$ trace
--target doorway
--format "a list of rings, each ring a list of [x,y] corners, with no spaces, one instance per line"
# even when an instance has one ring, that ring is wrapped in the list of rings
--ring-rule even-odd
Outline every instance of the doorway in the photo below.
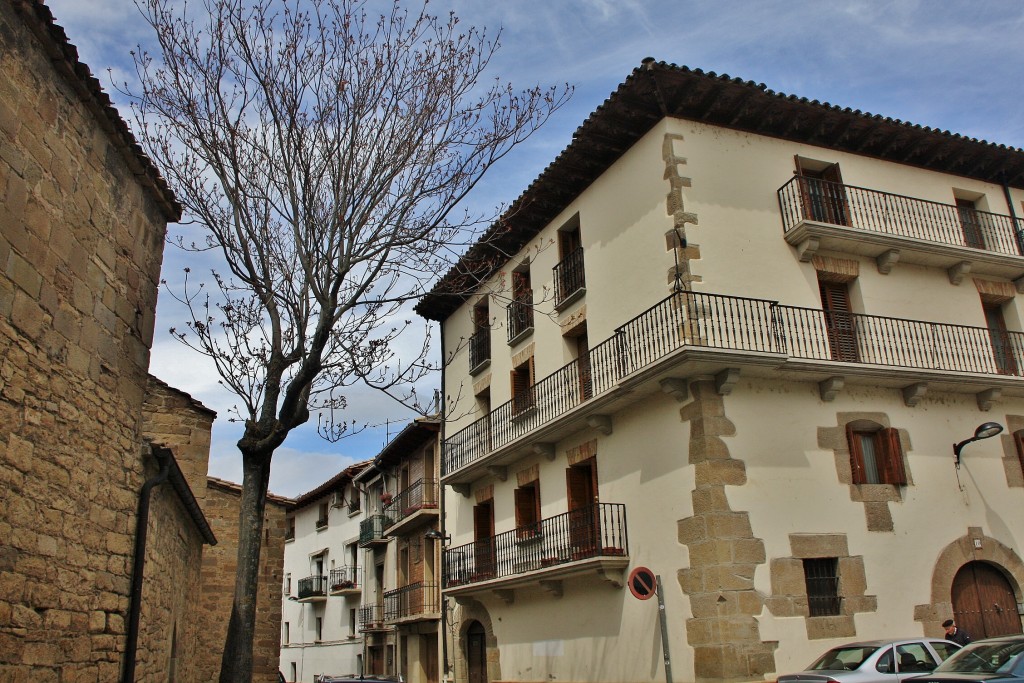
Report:
[[[467,645],[466,649],[468,669],[468,683],[487,683],[486,648],[486,632],[480,621],[473,621],[469,626],[466,633]]]
[[[1017,601],[1013,588],[1003,573],[995,565],[980,561],[971,561],[960,568],[953,580],[951,594],[954,618],[958,625],[970,634],[973,640],[1010,634],[1022,633],[1021,619],[1017,609]]]
[[[567,480],[568,516],[570,541],[572,546],[572,556],[574,560],[599,554],[601,533],[599,528],[598,495],[596,457],[591,457],[569,467],[566,472]]]

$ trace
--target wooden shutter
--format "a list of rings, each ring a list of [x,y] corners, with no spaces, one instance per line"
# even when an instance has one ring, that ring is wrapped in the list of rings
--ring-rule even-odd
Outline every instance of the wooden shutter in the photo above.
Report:
[[[539,531],[537,527],[539,522],[537,489],[535,482],[528,485],[514,490],[515,508],[515,521],[519,538],[527,538],[533,536]]]
[[[848,424],[846,428],[847,430],[847,438],[850,451],[851,460],[852,484],[863,484],[867,483],[863,459],[863,454],[859,436],[853,429],[852,424]]]
[[[1019,461],[1021,465],[1022,471],[1024,471],[1024,430],[1016,430],[1012,435]]]
[[[822,302],[831,355],[833,360],[849,362],[856,362],[858,358],[855,321],[851,308],[847,284],[819,280],[819,290]]]
[[[907,485],[907,480],[902,449],[898,430],[894,428],[887,428],[879,431],[876,435],[876,452],[881,453],[880,478],[883,483],[898,485]]]

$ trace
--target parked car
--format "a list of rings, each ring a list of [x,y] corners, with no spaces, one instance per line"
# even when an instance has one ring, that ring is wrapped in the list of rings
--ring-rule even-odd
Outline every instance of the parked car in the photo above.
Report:
[[[1008,682],[1024,681],[1024,635],[1013,635],[986,639],[974,642],[965,647],[945,661],[932,672],[927,675],[914,678],[914,683],[970,683],[1004,681]]]
[[[960,649],[958,645],[946,640],[930,638],[863,641],[851,643],[830,649],[813,662],[805,671],[780,676],[777,683],[896,683],[935,669],[937,665]]]
[[[318,683],[404,683],[402,675],[381,675],[367,674],[365,675],[355,674],[334,676],[326,675],[319,677]]]

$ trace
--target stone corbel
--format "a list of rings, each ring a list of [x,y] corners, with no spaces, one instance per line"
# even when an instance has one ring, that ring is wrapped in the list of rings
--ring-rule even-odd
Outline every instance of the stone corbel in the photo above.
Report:
[[[815,237],[809,237],[795,246],[800,262],[810,262],[816,254],[819,248],[819,240]]]
[[[611,435],[613,430],[611,416],[602,414],[596,414],[587,417],[587,422],[589,426],[599,431],[606,436]]]
[[[990,410],[993,404],[1001,398],[1001,389],[995,388],[991,388],[978,393],[976,396],[978,406],[981,411],[986,411]]]
[[[925,395],[927,391],[928,387],[927,383],[921,382],[907,386],[902,389],[902,393],[905,405],[909,407],[915,407]]]
[[[950,267],[947,271],[949,281],[954,285],[959,285],[963,280],[971,271],[971,264],[965,260]]]
[[[467,498],[471,497],[470,496],[470,485],[467,483],[459,483],[455,484],[451,484],[451,488],[457,493]]]
[[[1024,294],[1024,275],[1018,278],[1013,280],[1012,282],[1017,292]]]
[[[514,603],[515,599],[514,589],[493,589],[492,592],[495,596],[502,600],[506,605],[510,605]]]
[[[719,395],[724,396],[729,395],[739,378],[740,374],[739,368],[728,368],[721,371],[715,375],[715,381],[716,391]]]
[[[503,482],[507,480],[507,466],[502,466],[493,465],[486,468],[488,473]]]
[[[562,597],[563,593],[563,584],[562,580],[555,580],[540,580],[539,583],[540,587],[554,597]]]
[[[554,461],[556,454],[555,444],[551,442],[539,442],[532,444],[532,449],[535,454],[544,456],[548,461]]]
[[[888,275],[890,273],[894,265],[898,262],[900,255],[900,251],[896,249],[891,249],[879,255],[876,259],[876,265],[879,273]]]
[[[625,583],[624,574],[623,570],[619,568],[614,568],[602,566],[597,568],[596,572],[599,577],[610,584],[612,587],[621,589]]]
[[[830,402],[834,400],[843,387],[845,382],[844,377],[840,376],[834,376],[819,382],[819,393],[822,400],[826,402]]]
[[[688,397],[688,381],[684,378],[670,377],[662,379],[659,383],[663,392],[672,396],[679,402],[685,401]]]

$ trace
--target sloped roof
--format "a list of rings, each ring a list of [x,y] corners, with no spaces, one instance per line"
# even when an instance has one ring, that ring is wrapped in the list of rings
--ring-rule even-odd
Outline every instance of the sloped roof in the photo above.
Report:
[[[10,0],[14,11],[22,17],[27,28],[34,34],[49,57],[54,67],[78,93],[83,103],[92,113],[95,119],[121,153],[139,183],[144,187],[160,208],[169,222],[181,220],[182,207],[152,161],[144,152],[96,78],[92,76],[90,68],[79,60],[78,50],[69,40],[63,28],[57,24],[51,11],[41,0]]]
[[[370,465],[370,461],[364,461],[349,466],[319,486],[308,492],[299,495],[288,508],[290,512],[306,507],[334,491],[342,487],[365,468]]]
[[[770,90],[766,85],[647,58],[575,131],[571,143],[556,157],[506,211],[417,304],[415,311],[427,319],[442,321],[452,314],[480,283],[502,267],[508,255],[517,252],[644,135],[667,116],[844,151],[949,174],[1024,188],[1024,150],[886,117]]]

